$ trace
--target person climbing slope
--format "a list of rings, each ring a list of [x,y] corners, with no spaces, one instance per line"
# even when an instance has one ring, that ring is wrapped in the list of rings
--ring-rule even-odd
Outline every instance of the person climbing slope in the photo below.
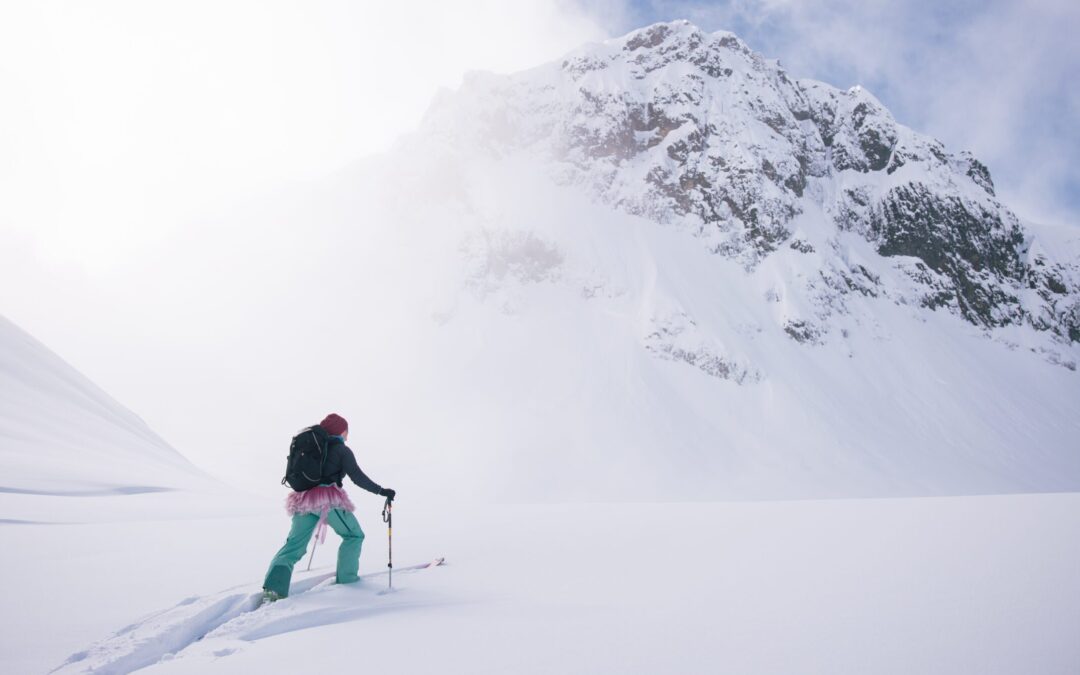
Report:
[[[284,484],[287,480],[294,490],[286,499],[286,510],[292,517],[291,528],[286,541],[271,562],[263,584],[263,601],[268,603],[288,596],[294,565],[303,557],[311,537],[315,534],[319,543],[325,542],[327,524],[342,538],[337,557],[336,583],[352,583],[358,580],[358,567],[364,534],[353,512],[355,508],[343,487],[344,476],[348,476],[357,486],[392,501],[396,495],[394,490],[382,487],[370,479],[359,467],[352,451],[346,444],[348,437],[348,422],[338,414],[330,413],[315,427],[305,430],[294,439]],[[297,453],[298,439],[306,440],[311,448],[309,455],[314,463],[305,465]],[[304,469],[320,475],[314,479]]]

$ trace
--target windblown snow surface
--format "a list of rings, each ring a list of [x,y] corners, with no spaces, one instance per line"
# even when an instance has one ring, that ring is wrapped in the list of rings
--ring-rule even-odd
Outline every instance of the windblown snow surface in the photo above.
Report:
[[[147,477],[187,475],[168,451],[125,413],[100,432],[136,434],[152,467],[112,481],[94,463],[58,464],[63,485],[31,470],[8,486],[51,493],[4,524],[5,631],[0,636],[5,672],[271,672],[360,667],[373,671],[479,673],[1074,673],[1080,671],[1080,442],[1080,352],[1068,336],[1072,295],[1022,294],[1011,277],[964,276],[1002,303],[976,315],[925,300],[955,282],[906,256],[887,256],[864,228],[836,225],[851,185],[868,203],[903,180],[921,180],[950,199],[1004,215],[979,172],[908,130],[897,131],[909,153],[897,174],[810,166],[797,199],[759,185],[761,125],[732,117],[733,176],[790,220],[750,238],[729,209],[715,232],[676,212],[680,192],[640,181],[683,156],[653,143],[652,134],[688,140],[663,124],[629,139],[653,154],[598,167],[588,159],[520,143],[520,128],[553,130],[578,89],[557,78],[555,64],[507,78],[476,76],[461,93],[441,96],[424,126],[391,152],[258,212],[268,236],[305,227],[304,258],[292,255],[273,287],[288,289],[288,274],[326,277],[326,294],[310,298],[282,297],[282,316],[335,316],[339,330],[286,336],[305,345],[305,359],[273,364],[321,391],[340,393],[340,413],[359,420],[350,439],[375,480],[398,489],[393,548],[398,565],[446,556],[448,565],[395,576],[395,591],[383,594],[386,547],[377,498],[352,491],[367,538],[357,586],[329,584],[331,546],[318,550],[311,574],[298,567],[294,597],[253,611],[253,597],[289,523],[268,495],[209,506],[188,491],[83,498],[85,518],[76,518],[61,490],[163,486]],[[677,103],[686,61],[631,76],[648,58],[619,62],[630,43],[663,53],[668,39],[702,39],[684,24],[584,48],[565,64],[613,64],[591,76],[589,94],[668,91]],[[1077,232],[1017,223],[1016,262],[1057,270],[1054,283],[1072,288]],[[37,425],[13,402],[0,422],[24,436]],[[751,65],[732,73],[755,73],[761,59],[717,34]],[[280,396],[299,407],[307,394],[299,389]],[[778,178],[799,167],[769,163]],[[881,136],[895,125],[878,109]],[[814,84],[822,100],[841,97]],[[49,396],[68,388],[50,379]],[[873,102],[856,91],[851,104]]]

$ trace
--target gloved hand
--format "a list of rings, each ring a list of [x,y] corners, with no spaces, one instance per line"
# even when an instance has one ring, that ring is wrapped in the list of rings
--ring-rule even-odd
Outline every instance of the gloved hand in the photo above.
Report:
[[[386,497],[389,501],[393,501],[396,495],[396,491],[392,489],[387,488],[383,488],[379,493],[380,496]]]

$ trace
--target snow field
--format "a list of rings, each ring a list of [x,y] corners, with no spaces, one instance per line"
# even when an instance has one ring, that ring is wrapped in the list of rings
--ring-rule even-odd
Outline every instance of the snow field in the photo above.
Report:
[[[281,672],[361,666],[374,672],[523,673],[751,672],[756,673],[1073,673],[1080,667],[1080,577],[1080,494],[970,497],[770,502],[462,506],[401,502],[395,512],[395,559],[400,566],[445,554],[447,566],[395,577],[395,593],[383,594],[385,576],[366,579],[356,586],[320,585],[253,613],[242,613],[288,525],[285,516],[171,521],[166,537],[161,523],[4,526],[10,542],[29,555],[4,558],[0,572],[15,583],[7,599],[22,609],[17,629],[3,633],[6,672],[43,672],[84,651],[85,656],[59,672],[87,672],[80,663],[110,673],[110,654],[121,667],[135,637],[145,652],[171,653],[145,673]],[[363,503],[358,514],[367,534],[360,572],[379,572],[385,564],[385,533],[375,505]],[[330,546],[317,552],[312,578],[320,580],[329,570]]]

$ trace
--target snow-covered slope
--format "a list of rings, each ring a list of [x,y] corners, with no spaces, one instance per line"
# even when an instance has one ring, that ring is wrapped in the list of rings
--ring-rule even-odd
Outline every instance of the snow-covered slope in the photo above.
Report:
[[[6,318],[0,316],[0,475],[0,494],[9,502],[18,497],[133,495],[185,488],[205,488],[213,483],[156,434],[143,421]]]
[[[1000,328],[995,340],[959,315],[872,293],[837,292],[826,335],[817,333],[816,304],[804,291],[809,284],[832,289],[817,267],[872,270],[881,287],[915,293],[905,271],[893,268],[859,233],[837,230],[825,220],[804,220],[803,235],[819,247],[811,254],[782,246],[750,268],[714,253],[685,231],[614,209],[575,186],[552,184],[547,166],[522,157],[486,157],[419,136],[393,156],[358,171],[315,199],[334,232],[332,246],[349,254],[336,276],[332,297],[349,329],[320,338],[320,349],[339,358],[332,365],[345,408],[356,410],[371,446],[393,449],[394,471],[424,492],[517,500],[624,500],[931,495],[1080,489],[1080,377],[1021,345],[1045,345],[1044,334],[1023,326]],[[1075,347],[1054,343],[1062,361],[1075,358]]]
[[[1080,340],[1080,270],[1077,260],[1029,246],[1031,236],[1007,207],[997,200],[988,169],[968,153],[951,154],[941,143],[897,123],[877,99],[858,85],[843,91],[820,82],[792,79],[778,62],[764,58],[730,32],[706,33],[686,21],[657,24],[601,44],[586,46],[560,61],[510,76],[475,75],[456,93],[444,96],[427,116],[426,131],[452,145],[498,155],[526,153],[549,162],[551,176],[562,183],[578,185],[612,207],[692,232],[708,250],[751,268],[780,252],[792,251],[783,262],[806,274],[789,288],[809,303],[804,314],[786,317],[784,326],[795,340],[814,341],[835,333],[832,315],[847,312],[847,297],[853,293],[951,311],[984,328],[1027,325],[1047,334],[1032,347],[1076,368],[1068,345]],[[846,260],[836,238],[840,232],[856,233],[879,254],[860,261]],[[882,279],[897,271],[904,279]]]
[[[236,494],[195,467],[136,416],[41,343],[6,318],[0,317],[0,525],[5,542],[0,571],[6,586],[2,613],[5,629],[0,640],[0,671],[7,673],[40,673],[53,668],[51,652],[93,637],[110,624],[108,619],[154,606],[139,604],[173,597],[173,584],[186,576],[169,566],[190,553],[190,541],[174,524],[182,520],[197,523],[209,517],[235,516],[272,508]],[[161,577],[147,574],[152,561]]]

